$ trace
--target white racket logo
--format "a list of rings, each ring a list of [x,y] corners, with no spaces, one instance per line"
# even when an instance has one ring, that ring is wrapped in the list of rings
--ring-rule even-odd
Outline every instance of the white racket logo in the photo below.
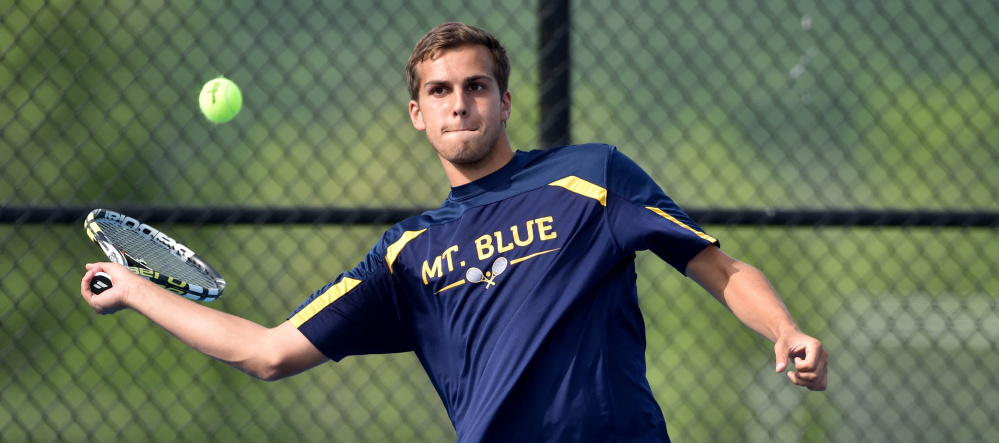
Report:
[[[491,272],[487,271],[486,273],[475,267],[469,268],[466,272],[466,278],[469,282],[476,283],[486,282],[486,288],[488,289],[490,285],[495,285],[494,279],[505,271],[509,263],[505,257],[498,257],[493,263],[491,267]]]
[[[128,265],[126,261],[121,252],[117,250],[114,246],[100,238],[98,241],[99,246],[104,250],[106,254],[112,262],[125,266]]]

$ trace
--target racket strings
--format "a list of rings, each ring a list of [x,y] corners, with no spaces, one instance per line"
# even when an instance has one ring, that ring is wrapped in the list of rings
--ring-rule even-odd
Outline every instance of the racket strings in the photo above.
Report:
[[[133,230],[125,228],[113,223],[102,223],[98,221],[101,231],[116,245],[134,259],[139,261],[149,268],[169,277],[206,288],[217,288],[216,281],[196,264],[179,256],[160,243]]]

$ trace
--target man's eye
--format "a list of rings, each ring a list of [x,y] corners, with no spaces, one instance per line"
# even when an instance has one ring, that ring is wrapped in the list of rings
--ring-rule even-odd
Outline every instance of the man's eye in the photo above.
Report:
[[[445,88],[441,87],[436,87],[432,89],[431,88],[430,94],[433,95],[439,95],[444,93],[445,92]]]
[[[469,89],[475,91],[480,91],[485,89],[485,85],[479,83],[475,83],[475,84],[470,85]]]

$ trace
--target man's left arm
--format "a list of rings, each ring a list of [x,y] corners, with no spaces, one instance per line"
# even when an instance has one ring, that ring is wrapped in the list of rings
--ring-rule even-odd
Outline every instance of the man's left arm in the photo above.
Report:
[[[753,266],[731,257],[715,246],[708,246],[687,263],[686,275],[696,282],[736,315],[739,320],[752,329],[775,343],[776,363],[776,372],[783,372],[787,367],[789,358],[794,358],[795,371],[789,371],[788,376],[794,384],[816,391],[825,390],[827,385],[827,372],[828,354],[820,341],[803,333],[794,322],[782,300],[763,273]]]

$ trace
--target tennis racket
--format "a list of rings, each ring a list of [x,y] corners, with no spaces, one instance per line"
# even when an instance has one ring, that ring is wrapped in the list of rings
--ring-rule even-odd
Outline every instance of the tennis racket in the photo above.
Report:
[[[133,272],[176,294],[198,301],[213,301],[222,295],[226,282],[216,270],[187,247],[160,231],[131,217],[105,209],[95,209],[89,214],[84,223],[87,234],[105,253],[110,261],[126,266]],[[90,290],[97,295],[112,287],[113,283],[107,274],[98,272],[90,282]]]
[[[488,289],[490,285],[495,285],[494,279],[508,268],[509,261],[504,257],[498,257],[493,263],[491,267],[491,275],[488,276],[483,274],[483,271],[475,267],[469,268],[466,273],[466,279],[471,282],[474,283],[486,282],[486,288]]]

